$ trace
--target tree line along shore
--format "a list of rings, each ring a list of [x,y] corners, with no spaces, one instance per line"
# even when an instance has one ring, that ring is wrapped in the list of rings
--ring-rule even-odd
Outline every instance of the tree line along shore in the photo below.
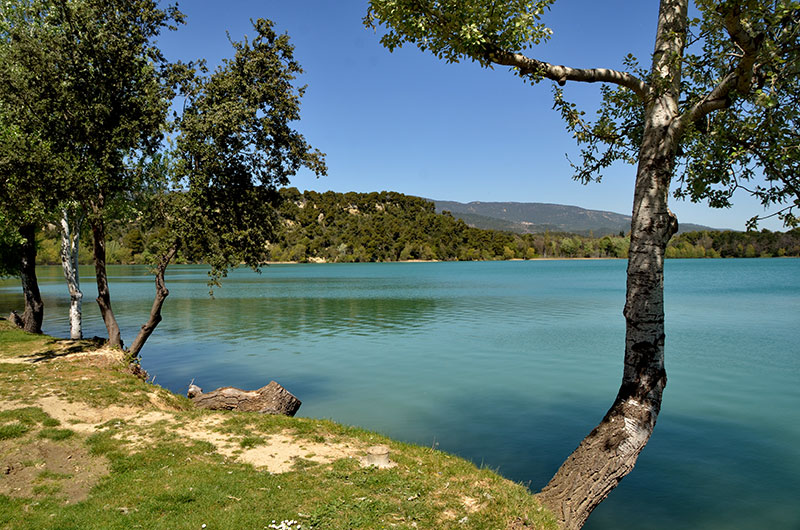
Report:
[[[282,220],[275,238],[264,252],[265,262],[380,262],[426,260],[458,261],[552,258],[627,258],[630,236],[622,234],[598,237],[570,233],[552,232],[521,234],[472,227],[449,213],[436,214],[433,201],[394,192],[350,193],[299,191],[295,188],[284,188],[280,193],[283,200],[279,209]],[[759,231],[704,231],[680,233],[672,238],[666,250],[666,258],[738,258],[800,256],[800,228],[785,232]],[[107,247],[107,262],[117,264],[147,264],[157,249],[153,248],[165,227],[148,227],[135,217],[114,222],[109,228]],[[59,228],[48,224],[39,234],[38,264],[60,264],[59,250],[60,246]],[[91,264],[93,259],[89,248],[79,255],[79,263]],[[193,263],[192,258],[179,252],[177,263]]]

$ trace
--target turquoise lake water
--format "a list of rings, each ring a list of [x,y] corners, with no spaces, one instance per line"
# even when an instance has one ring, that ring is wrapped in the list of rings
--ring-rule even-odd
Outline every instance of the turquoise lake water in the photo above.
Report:
[[[206,390],[222,386],[261,387],[274,378],[304,401],[298,415],[326,418],[375,430],[395,438],[453,452],[538,490],[604,414],[616,394],[621,376],[624,335],[625,261],[567,261],[272,265],[259,275],[247,270],[234,270],[210,299],[204,267],[174,266],[168,270],[167,285],[171,292],[164,308],[164,319],[142,352],[144,368],[163,386],[183,394],[192,379]],[[592,515],[586,529],[800,529],[800,259],[728,260],[668,260],[666,264],[667,354],[668,383],[656,431],[631,474]],[[126,343],[130,343],[152,304],[153,285],[145,267],[110,267],[111,294]],[[45,333],[68,336],[67,290],[59,267],[40,267],[39,274],[46,306]],[[106,335],[96,305],[91,267],[83,273],[85,335]],[[0,280],[0,315],[22,305],[18,281]]]

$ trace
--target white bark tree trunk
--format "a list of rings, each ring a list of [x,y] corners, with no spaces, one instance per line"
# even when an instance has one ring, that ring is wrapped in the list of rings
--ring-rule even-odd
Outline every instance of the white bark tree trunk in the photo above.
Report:
[[[581,443],[537,496],[555,515],[562,529],[580,529],[593,510],[633,468],[638,457],[653,432],[666,383],[664,352],[663,264],[666,245],[677,229],[677,218],[668,210],[667,201],[680,129],[678,104],[681,55],[685,44],[688,0],[662,0],[652,70],[651,90],[647,97],[643,141],[640,150],[634,195],[625,310],[626,334],[623,378],[617,397],[601,422]]]
[[[70,338],[75,339],[82,339],[82,314],[81,309],[83,293],[80,288],[78,261],[80,230],[84,215],[76,204],[71,206],[62,208],[61,229],[61,243],[60,254],[63,272],[67,283],[70,296],[70,308],[69,312],[70,326]]]

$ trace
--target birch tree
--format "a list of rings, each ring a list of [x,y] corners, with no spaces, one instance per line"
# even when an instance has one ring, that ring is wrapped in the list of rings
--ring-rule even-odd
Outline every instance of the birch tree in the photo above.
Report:
[[[667,207],[671,183],[677,184],[677,195],[708,201],[711,206],[726,206],[737,188],[747,188],[768,205],[779,205],[778,213],[788,225],[797,222],[792,209],[800,205],[797,176],[800,157],[797,132],[800,3],[792,0],[695,1],[700,16],[695,20],[688,17],[689,0],[660,0],[655,30],[655,46],[649,66],[642,69],[630,55],[621,69],[603,65],[587,68],[553,64],[528,52],[552,34],[540,18],[555,0],[497,2],[488,0],[371,0],[365,25],[384,28],[380,41],[390,51],[408,42],[450,63],[468,59],[485,66],[504,65],[524,80],[533,83],[546,79],[556,82],[555,103],[582,148],[582,162],[576,165],[576,178],[587,183],[617,159],[636,164],[625,308],[626,332],[623,375],[618,395],[599,425],[584,439],[537,496],[552,511],[563,528],[580,528],[593,510],[631,470],[654,429],[666,383],[663,283],[663,262],[666,244],[678,228],[677,218]],[[586,120],[581,110],[566,100],[561,87],[569,83],[602,83],[603,102],[594,123]]]
[[[82,302],[83,294],[80,288],[79,265],[78,260],[79,252],[80,234],[84,216],[83,211],[79,204],[72,202],[61,206],[61,216],[60,221],[61,233],[60,257],[62,264],[62,269],[67,283],[70,300],[69,318],[71,339],[82,339]]]

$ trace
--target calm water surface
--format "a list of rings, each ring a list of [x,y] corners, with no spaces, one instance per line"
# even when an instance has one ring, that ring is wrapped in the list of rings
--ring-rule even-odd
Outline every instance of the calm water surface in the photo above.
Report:
[[[213,299],[208,296],[204,267],[171,266],[166,280],[171,293],[164,308],[164,320],[142,352],[144,366],[165,388],[184,393],[191,379],[207,390],[227,385],[256,389],[274,378],[304,401],[299,415],[329,418],[379,431],[400,440],[435,446],[490,467],[537,490],[543,486],[568,454],[600,420],[616,394],[621,374],[624,330],[625,261],[537,261],[531,262],[284,265],[267,267],[260,276],[248,270],[234,270]],[[666,265],[668,387],[656,430],[634,471],[593,514],[586,529],[800,529],[800,345],[800,259],[754,259],[750,260],[671,260]],[[154,291],[145,267],[119,267],[110,268],[112,300],[128,344],[148,314]],[[68,335],[67,292],[59,267],[41,267],[40,278],[46,305],[45,332],[58,336]],[[20,288],[11,280],[0,282],[0,314],[21,306]],[[85,334],[106,334],[95,303],[84,303]],[[83,271],[86,301],[96,296],[90,268]]]

